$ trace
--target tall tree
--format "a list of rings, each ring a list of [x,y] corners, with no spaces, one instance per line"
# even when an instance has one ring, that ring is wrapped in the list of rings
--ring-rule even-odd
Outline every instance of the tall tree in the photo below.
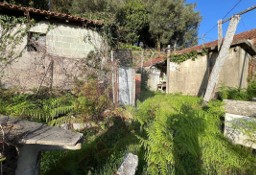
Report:
[[[142,1],[136,0],[133,0],[129,1],[117,11],[116,16],[116,22],[119,27],[119,32],[121,36],[121,41],[129,43],[135,43],[136,41],[138,44],[141,39],[142,41],[142,36],[144,35],[144,31],[147,30],[148,22],[148,12],[145,5]]]
[[[7,2],[11,4],[13,4],[25,6],[29,6],[41,9],[45,9],[48,10],[48,1],[44,0],[39,0],[41,1],[37,0],[0,0],[0,2]]]
[[[196,44],[196,37],[197,33],[198,25],[200,21],[200,14],[194,11],[194,5],[185,4],[184,0],[160,0],[156,1],[150,0],[147,2],[149,13],[149,31],[154,39],[155,40],[157,49],[160,50],[161,46],[166,46],[164,45],[176,43],[178,47],[188,46],[189,45]]]
[[[49,9],[52,11],[60,12],[65,13],[70,13],[70,9],[72,4],[72,0],[47,0],[49,4]]]

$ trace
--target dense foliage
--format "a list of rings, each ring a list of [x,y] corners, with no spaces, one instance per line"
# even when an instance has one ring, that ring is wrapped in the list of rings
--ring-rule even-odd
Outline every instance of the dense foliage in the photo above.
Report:
[[[140,123],[142,131],[139,137],[141,146],[145,149],[145,159],[147,163],[147,170],[148,174],[206,174],[228,174],[232,175],[239,174],[255,174],[256,172],[251,167],[255,166],[256,160],[251,154],[249,150],[243,150],[236,146],[232,145],[229,141],[225,139],[221,131],[221,122],[220,118],[222,111],[220,102],[214,102],[210,103],[207,109],[202,108],[200,99],[195,97],[182,96],[178,95],[158,95],[147,100],[143,103],[139,104],[136,113],[136,120]]]
[[[143,42],[145,47],[157,47],[159,51],[161,47],[165,47],[168,44],[174,45],[178,48],[186,47],[197,44],[197,31],[200,20],[200,16],[198,12],[195,12],[195,4],[188,4],[183,0],[161,0],[157,1],[149,0],[120,0],[116,1],[112,0],[64,0],[34,1],[26,0],[21,1],[13,0],[7,0],[7,2],[19,4],[27,6],[32,6],[43,9],[49,9],[55,11],[74,14],[77,15],[92,19],[99,19],[104,20],[104,25],[103,29],[106,34],[117,47],[120,42],[132,44]]]
[[[82,150],[76,151],[63,151],[44,153],[41,166],[42,174],[86,174],[90,173],[99,175],[104,174],[114,174],[120,165],[126,153],[131,152],[139,155],[139,163],[138,174],[175,174],[179,175],[186,174],[215,174],[236,175],[241,174],[252,175],[256,173],[253,168],[256,164],[256,160],[249,149],[245,149],[234,145],[227,140],[223,135],[221,129],[221,117],[223,113],[222,104],[220,101],[211,102],[208,107],[201,106],[201,98],[178,95],[169,95],[161,94],[150,97],[142,103],[138,103],[137,108],[130,107],[126,110],[122,109],[117,109],[110,112],[108,116],[101,119],[99,117],[101,112],[107,107],[109,102],[104,100],[106,97],[99,95],[99,86],[95,91],[87,87],[98,86],[95,82],[91,82],[83,85],[75,91],[76,96],[69,93],[56,96],[49,96],[43,92],[36,95],[16,94],[9,91],[1,91],[0,109],[0,113],[19,117],[23,117],[38,121],[45,122],[52,125],[58,125],[62,123],[68,123],[73,118],[77,116],[84,118],[83,121],[94,120],[100,122],[84,131],[84,142]]]
[[[76,121],[90,121],[92,120],[97,121],[101,119],[101,115],[104,110],[111,108],[112,104],[108,95],[108,89],[103,89],[98,82],[93,80],[83,83],[74,90],[74,93],[66,92],[60,93],[55,95],[49,93],[48,89],[41,89],[38,93],[30,94],[21,94],[11,90],[0,89],[0,114],[23,118],[40,122],[47,123],[50,125],[59,125],[65,123],[70,123],[71,120]]]
[[[252,98],[256,97],[256,81],[254,80],[249,83],[247,88],[245,89],[238,88],[232,87],[223,86],[219,88],[219,93],[218,93],[220,98],[222,99],[226,99],[243,100],[248,101],[252,100]]]

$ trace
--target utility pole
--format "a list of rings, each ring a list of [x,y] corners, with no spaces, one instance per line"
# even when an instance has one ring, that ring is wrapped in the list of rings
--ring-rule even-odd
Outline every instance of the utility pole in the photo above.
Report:
[[[229,49],[233,40],[238,23],[240,19],[240,15],[236,15],[232,17],[227,31],[226,34],[223,44],[220,49],[220,51],[212,71],[210,75],[209,81],[207,87],[206,92],[203,99],[205,103],[209,102],[213,95],[217,85],[218,84],[219,76],[220,73],[225,61],[229,55]]]
[[[256,5],[255,5],[235,15],[230,18],[218,21],[218,30],[219,28],[218,35],[218,46],[219,54],[217,58],[209,79],[205,95],[203,100],[205,104],[206,103],[209,102],[213,95],[217,85],[218,84],[219,76],[220,73],[225,61],[229,54],[229,49],[232,43],[233,39],[238,23],[240,19],[240,16],[246,13],[255,9],[256,9]],[[222,43],[222,24],[226,23],[226,22],[230,20],[231,20],[227,31],[226,34],[223,44]]]

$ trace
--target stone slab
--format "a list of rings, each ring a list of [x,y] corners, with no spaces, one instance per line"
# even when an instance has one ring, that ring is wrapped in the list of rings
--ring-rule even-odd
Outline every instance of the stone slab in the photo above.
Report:
[[[58,147],[58,149],[80,149],[81,147],[82,135],[81,133],[74,132],[57,127],[51,127],[44,124],[29,121],[17,119],[11,117],[5,116],[0,116],[0,123],[3,127],[7,141],[12,142],[17,142],[17,144],[23,144],[21,145],[30,144],[36,145],[35,144],[54,147]]]
[[[252,138],[246,134],[246,132],[241,131],[247,129],[245,123],[246,122],[255,122],[256,124],[256,119],[252,117],[227,113],[225,115],[225,120],[224,135],[228,138],[235,144],[244,145],[242,146],[250,147],[254,149],[256,149],[256,142],[255,137]]]
[[[251,101],[247,101],[231,100],[224,100],[225,113],[226,112],[227,113],[239,115],[254,117],[256,117],[256,102]]]

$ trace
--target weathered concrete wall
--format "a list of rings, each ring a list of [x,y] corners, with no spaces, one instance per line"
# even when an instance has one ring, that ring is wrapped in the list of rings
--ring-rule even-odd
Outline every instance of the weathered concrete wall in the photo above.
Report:
[[[247,81],[249,64],[249,60],[252,58],[245,50],[238,46],[235,47],[230,49],[229,54],[229,56],[224,65],[222,70],[220,74],[219,85],[219,86],[223,85],[227,86],[232,87],[246,88],[248,84]]]
[[[52,86],[68,89],[73,85],[75,79],[84,78],[84,74],[82,70],[89,52],[97,50],[104,54],[108,48],[102,37],[95,31],[86,28],[64,24],[60,24],[50,25],[46,22],[40,22],[30,29],[30,32],[34,32],[45,35],[45,46],[39,51],[28,51],[26,47],[27,45],[28,36],[24,37],[19,47],[20,49],[21,56],[15,59],[5,67],[1,82],[6,87],[17,87],[21,90],[27,91],[29,89],[37,89],[40,85],[49,87],[49,84],[52,83]],[[106,55],[102,55],[104,60]],[[51,65],[51,61],[54,63]]]
[[[76,58],[85,58],[88,54],[91,51],[96,49],[94,48],[100,48],[102,43],[104,43],[102,39],[97,32],[83,28],[75,26],[59,25],[58,26],[54,26],[53,29],[50,29],[46,36],[47,52],[51,54],[65,57]]]
[[[207,55],[201,56],[194,60],[196,61],[188,60],[180,64],[172,63],[170,65],[170,93],[175,93],[180,92],[184,94],[193,95],[197,95],[202,96],[206,89],[210,72],[212,68],[217,57],[217,52],[212,52]],[[245,50],[238,46],[234,47],[236,48],[231,48],[229,56],[224,65],[220,74],[220,78],[219,80],[218,87],[223,85],[231,87],[235,87],[246,88],[247,86],[248,69],[249,63],[251,56],[245,52]]]
[[[205,76],[208,77],[207,66],[208,68],[208,60],[206,55],[204,56],[199,56],[195,61],[189,60],[186,61],[180,64],[172,63],[170,63],[170,88],[169,86],[170,93],[182,92],[184,94],[197,95],[200,91],[200,89],[205,88],[205,84],[204,80]]]

